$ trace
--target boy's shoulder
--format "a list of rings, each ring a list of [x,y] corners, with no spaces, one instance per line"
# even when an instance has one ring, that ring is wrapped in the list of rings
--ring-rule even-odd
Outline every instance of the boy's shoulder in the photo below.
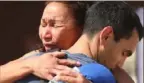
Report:
[[[112,73],[108,68],[103,65],[98,63],[94,60],[86,55],[81,53],[76,53],[74,54],[66,52],[67,56],[68,59],[72,59],[78,61],[83,65],[78,68],[79,69],[78,71],[87,79],[93,83],[116,83],[116,81]]]
[[[93,82],[91,83],[116,83],[116,82],[115,78],[110,70],[103,65],[102,65],[98,63],[88,63],[90,64],[81,65],[83,66],[79,67],[80,73],[84,75],[83,76],[87,78],[89,80]]]
[[[34,50],[32,51],[31,51],[25,54],[21,57],[22,59],[35,55],[39,54],[41,52],[38,50]]]

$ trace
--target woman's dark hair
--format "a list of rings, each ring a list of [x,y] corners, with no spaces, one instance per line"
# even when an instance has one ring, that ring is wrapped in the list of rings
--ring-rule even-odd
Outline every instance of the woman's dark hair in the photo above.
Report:
[[[52,2],[56,2],[66,4],[69,9],[71,10],[76,21],[76,24],[80,25],[78,26],[83,26],[84,24],[85,15],[87,10],[92,4],[94,2],[90,1],[46,1],[45,5],[47,5]]]

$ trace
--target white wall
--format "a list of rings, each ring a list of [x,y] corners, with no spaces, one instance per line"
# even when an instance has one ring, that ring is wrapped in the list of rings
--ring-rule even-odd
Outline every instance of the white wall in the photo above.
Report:
[[[136,51],[137,61],[137,66],[136,64],[137,68],[137,73],[138,77],[137,75],[138,83],[143,83],[143,55],[144,57],[143,52],[143,38],[139,43]],[[137,9],[136,13],[139,15],[142,25],[144,26],[144,7],[142,8]]]

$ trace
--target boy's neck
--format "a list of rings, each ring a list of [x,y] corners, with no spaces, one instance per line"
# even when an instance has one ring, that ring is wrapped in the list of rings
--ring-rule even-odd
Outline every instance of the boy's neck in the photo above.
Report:
[[[86,35],[82,35],[74,45],[67,50],[68,52],[73,53],[81,53],[86,55],[92,58],[92,55],[89,43],[88,37]]]

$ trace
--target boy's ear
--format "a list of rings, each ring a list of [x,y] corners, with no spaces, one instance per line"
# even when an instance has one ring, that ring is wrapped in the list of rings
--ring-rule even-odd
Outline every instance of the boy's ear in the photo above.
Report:
[[[113,38],[113,28],[111,26],[107,26],[103,28],[100,33],[100,44],[105,44],[109,41],[108,40]]]

